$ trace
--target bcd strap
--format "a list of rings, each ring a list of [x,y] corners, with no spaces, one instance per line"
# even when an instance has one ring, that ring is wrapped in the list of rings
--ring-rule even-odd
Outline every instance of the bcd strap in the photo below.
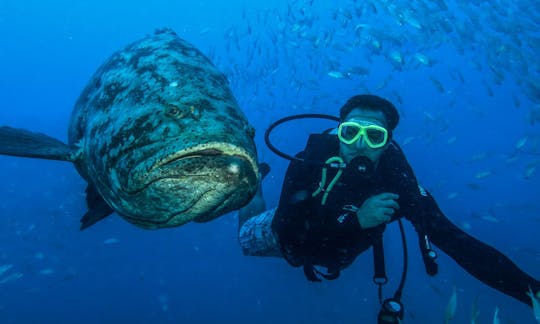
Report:
[[[374,266],[374,275],[373,279],[374,283],[378,285],[378,295],[380,303],[382,303],[382,286],[388,282],[388,279],[386,273],[384,256],[383,241],[383,235],[381,234],[378,239],[374,242],[373,246]]]
[[[386,275],[383,244],[383,238],[381,234],[380,236],[373,245],[374,267],[374,275],[373,280],[377,285],[382,285],[387,283],[388,279]]]

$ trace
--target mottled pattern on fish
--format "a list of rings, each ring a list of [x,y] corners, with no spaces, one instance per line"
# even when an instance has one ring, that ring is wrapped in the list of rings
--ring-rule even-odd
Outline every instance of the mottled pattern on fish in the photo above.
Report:
[[[69,143],[80,147],[76,165],[79,171],[99,192],[111,207],[130,222],[145,228],[155,228],[177,226],[189,221],[206,221],[243,206],[253,195],[257,186],[258,176],[253,129],[240,109],[229,88],[227,80],[201,52],[167,29],[132,44],[111,56],[98,70],[82,93],[73,111],[69,132]]]

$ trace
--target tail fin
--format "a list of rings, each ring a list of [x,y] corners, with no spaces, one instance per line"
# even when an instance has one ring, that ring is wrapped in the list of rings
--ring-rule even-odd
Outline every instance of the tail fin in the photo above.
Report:
[[[0,128],[0,154],[5,155],[24,157],[47,159],[67,161],[74,161],[74,156],[76,152],[76,148],[69,146],[58,140],[43,134],[37,133],[22,129],[17,129],[5,126]]]

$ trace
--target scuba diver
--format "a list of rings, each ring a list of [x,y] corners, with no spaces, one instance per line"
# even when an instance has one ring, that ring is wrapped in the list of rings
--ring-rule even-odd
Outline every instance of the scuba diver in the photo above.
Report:
[[[442,212],[431,194],[419,184],[404,154],[391,136],[399,121],[398,111],[391,102],[378,96],[365,94],[351,97],[341,108],[339,119],[331,116],[308,114],[288,117],[273,124],[265,133],[265,140],[270,149],[279,155],[291,160],[286,173],[278,206],[266,211],[261,188],[253,200],[239,212],[239,242],[245,256],[281,256],[293,267],[302,267],[307,279],[311,281],[331,280],[338,278],[340,271],[351,265],[359,254],[373,246],[375,276],[381,309],[378,315],[378,323],[399,323],[403,317],[401,297],[407,270],[407,250],[401,218],[410,221],[416,230],[426,271],[430,276],[437,273],[436,253],[431,244],[437,247],[453,259],[471,275],[493,288],[531,306],[533,296],[528,294],[530,288],[540,298],[540,282],[521,270],[507,257],[492,247],[470,236],[451,222]],[[308,117],[321,117],[340,121],[338,128],[323,133],[310,135],[305,150],[292,157],[278,150],[270,143],[269,134],[274,127],[285,121]],[[398,288],[392,297],[383,300],[381,286],[387,282],[384,263],[383,236],[386,225],[394,221],[398,222],[402,236],[404,259],[403,271]],[[269,166],[262,164],[261,171],[263,178],[269,171]]]

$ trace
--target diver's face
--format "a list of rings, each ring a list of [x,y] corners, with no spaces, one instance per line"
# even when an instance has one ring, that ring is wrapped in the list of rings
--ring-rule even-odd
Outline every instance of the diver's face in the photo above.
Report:
[[[370,159],[376,167],[381,156],[388,146],[389,140],[387,142],[384,146],[377,148],[372,148],[367,144],[364,136],[361,136],[359,140],[351,144],[346,144],[340,141],[340,154],[346,163],[348,163],[356,157],[362,156]],[[347,115],[343,122],[350,121],[355,122],[363,126],[376,125],[387,128],[387,125],[385,115],[380,111],[375,111],[359,108],[355,108]]]

